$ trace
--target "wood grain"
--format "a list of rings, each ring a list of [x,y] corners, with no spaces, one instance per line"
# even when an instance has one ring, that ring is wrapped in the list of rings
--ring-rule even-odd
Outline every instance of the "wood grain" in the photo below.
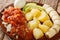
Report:
[[[58,0],[40,0],[40,3],[44,4],[48,4],[55,9],[57,8],[57,6]]]

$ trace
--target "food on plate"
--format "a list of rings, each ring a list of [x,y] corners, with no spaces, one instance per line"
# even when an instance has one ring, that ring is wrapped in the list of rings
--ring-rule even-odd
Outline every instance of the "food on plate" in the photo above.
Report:
[[[36,40],[44,36],[43,32],[38,28],[34,28],[33,31],[33,35]]]
[[[60,28],[60,17],[57,13],[53,8],[46,4],[45,4],[42,6],[38,5],[35,3],[26,3],[26,0],[16,0],[14,3],[14,7],[9,6],[9,7],[5,9],[2,13],[2,19],[1,17],[2,21],[2,25],[3,23],[5,27],[8,34],[9,34],[13,37],[17,39],[15,40],[38,40],[45,35],[46,37],[51,38],[57,34],[59,32]]]
[[[55,33],[56,35],[59,31],[59,26],[58,25],[54,25],[49,29],[50,30],[45,33],[46,37],[51,38],[54,36],[55,36]]]
[[[15,0],[14,5],[15,8],[23,8],[25,6],[26,2],[26,0]]]
[[[33,30],[33,29],[38,27],[40,23],[39,20],[38,21],[35,17],[32,21],[29,21],[28,25],[29,23],[29,29]]]
[[[39,21],[43,22],[50,19],[48,15],[45,11],[41,11],[41,14],[38,18]]]
[[[49,27],[52,27],[53,24],[51,20],[47,20],[42,24],[47,26]]]
[[[25,14],[25,16],[28,21],[33,19],[35,16],[36,18],[40,16],[40,10],[36,9],[32,9],[31,11]]]
[[[46,33],[49,29],[49,27],[45,25],[39,25],[39,28],[43,31],[41,32]]]
[[[32,31],[27,28],[26,23],[27,21],[23,14],[23,13],[20,9],[12,7],[8,7],[10,8],[5,9],[2,14],[4,15],[1,15],[5,17],[3,18],[4,20],[2,21],[8,23],[7,27],[6,25],[7,29],[6,27],[7,30],[7,34],[8,33],[12,36],[16,38],[18,40],[33,40],[33,38]],[[18,36],[18,38],[15,37]],[[14,35],[13,36],[13,34],[14,34]]]

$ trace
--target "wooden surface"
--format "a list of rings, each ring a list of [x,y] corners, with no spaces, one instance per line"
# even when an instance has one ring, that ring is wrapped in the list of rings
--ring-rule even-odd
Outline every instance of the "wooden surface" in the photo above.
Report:
[[[25,0],[31,2],[35,2],[44,4],[44,3],[48,4],[56,10],[57,10],[57,11],[60,15],[60,0]],[[5,7],[10,4],[14,2],[14,0],[0,0],[0,11]],[[0,30],[0,40],[9,40],[11,39]],[[60,35],[57,36],[60,38]],[[56,40],[58,39],[53,39]]]

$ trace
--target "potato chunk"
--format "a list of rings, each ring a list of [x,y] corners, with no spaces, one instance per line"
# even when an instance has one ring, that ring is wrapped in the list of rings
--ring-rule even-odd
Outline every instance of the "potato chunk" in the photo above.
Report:
[[[43,31],[41,32],[46,33],[49,29],[49,27],[45,25],[39,25],[39,28]]]
[[[52,21],[48,20],[46,20],[43,24],[49,27],[51,27],[53,25]]]
[[[43,37],[44,34],[43,33],[40,29],[36,28],[33,30],[33,35],[35,39],[39,39],[39,38]]]
[[[36,9],[32,9],[31,11],[31,15],[32,13],[33,17],[37,17],[40,16],[41,12],[40,14],[40,10]]]
[[[43,22],[49,19],[48,13],[47,15],[44,11],[42,11],[40,16],[38,17],[38,21],[39,19],[42,23]]]
[[[33,29],[39,26],[40,23],[39,20],[38,20],[34,18],[34,20],[30,21],[29,20],[29,25],[30,27],[28,28]]]
[[[33,17],[31,13],[29,12],[28,14],[27,12],[25,16],[28,21],[33,19]]]

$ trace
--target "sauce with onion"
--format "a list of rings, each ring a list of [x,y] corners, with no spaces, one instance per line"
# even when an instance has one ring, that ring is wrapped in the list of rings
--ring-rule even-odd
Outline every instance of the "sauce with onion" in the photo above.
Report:
[[[24,15],[23,14],[23,13],[20,9],[12,7],[8,7],[10,8],[5,9],[3,13],[4,19],[3,17],[3,22],[5,22],[12,25],[11,28],[11,32],[10,30],[9,34],[16,37],[16,34],[18,36],[18,40],[33,40],[32,30],[29,30],[26,24],[27,21]],[[7,33],[8,33],[8,32],[7,31]]]

